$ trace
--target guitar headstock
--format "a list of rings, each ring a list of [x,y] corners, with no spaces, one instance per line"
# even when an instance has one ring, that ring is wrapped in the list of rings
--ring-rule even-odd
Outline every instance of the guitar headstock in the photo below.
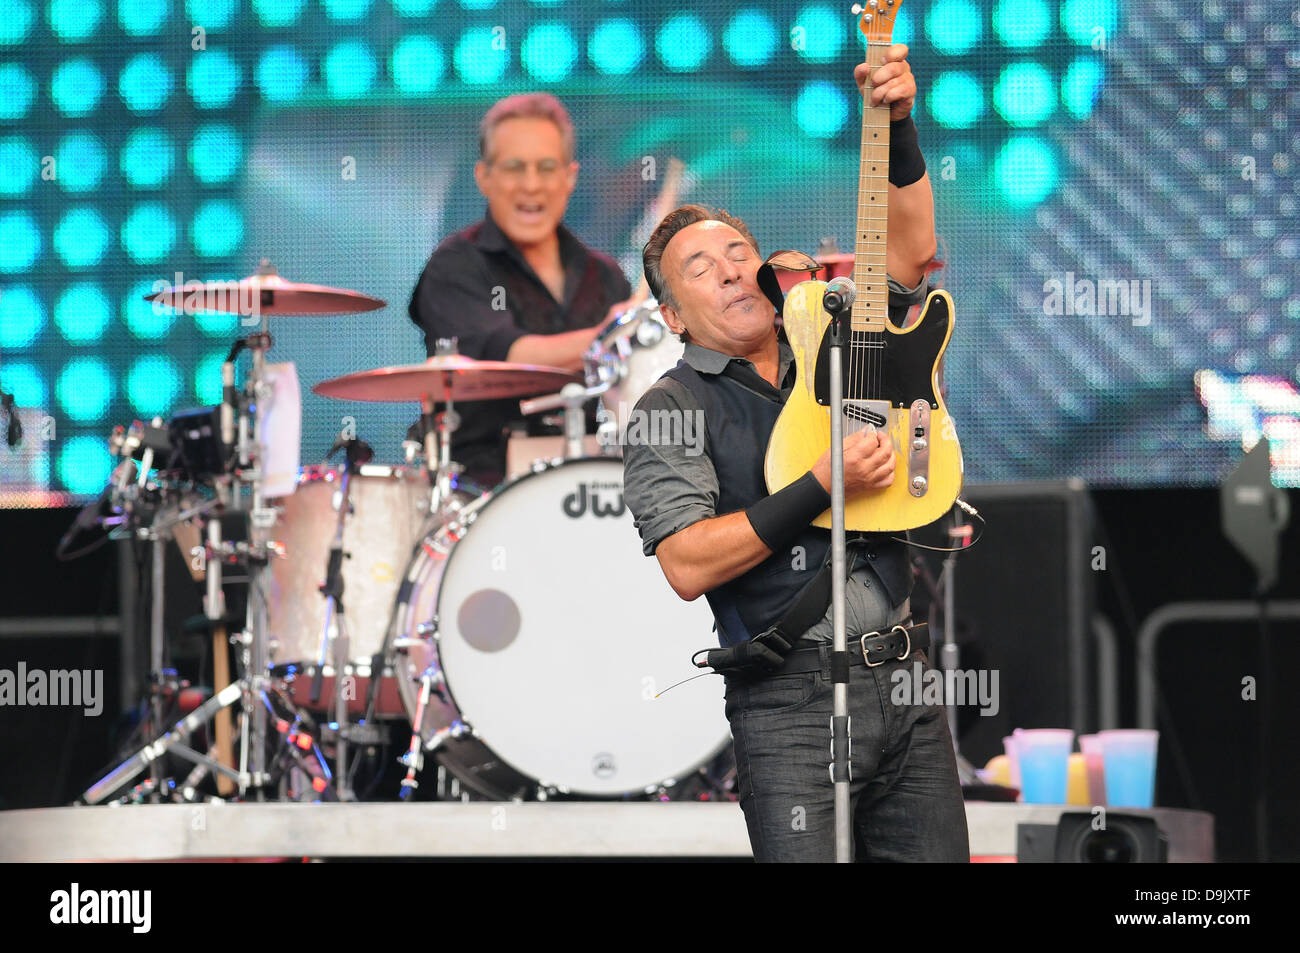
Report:
[[[866,0],[865,4],[855,3],[851,11],[859,17],[859,28],[869,42],[883,43],[888,44],[891,40],[898,10],[902,4],[902,0]]]

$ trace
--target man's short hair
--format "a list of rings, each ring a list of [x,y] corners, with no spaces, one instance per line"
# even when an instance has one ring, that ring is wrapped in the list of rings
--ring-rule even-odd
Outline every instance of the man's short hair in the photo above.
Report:
[[[759,255],[759,245],[744,222],[723,210],[697,205],[686,205],[671,211],[657,226],[643,249],[643,267],[647,282],[656,299],[661,303],[674,308],[679,307],[664,279],[661,263],[666,246],[677,233],[688,226],[704,221],[717,221],[733,227],[753,248]]]
[[[487,161],[488,142],[492,133],[499,124],[509,119],[522,118],[532,118],[549,120],[559,129],[566,153],[566,161],[572,161],[575,153],[574,127],[570,115],[559,99],[549,93],[535,92],[509,96],[496,102],[488,111],[480,122],[479,131],[480,159]]]

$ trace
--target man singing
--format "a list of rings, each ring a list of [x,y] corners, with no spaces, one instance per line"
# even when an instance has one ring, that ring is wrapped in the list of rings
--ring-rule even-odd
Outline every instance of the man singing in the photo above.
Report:
[[[775,324],[775,308],[758,284],[759,247],[744,223],[722,212],[686,205],[663,219],[643,251],[644,269],[667,324],[687,341],[682,361],[645,393],[636,410],[704,413],[706,449],[632,443],[625,447],[625,495],[648,555],[655,554],[671,587],[685,600],[707,596],[723,646],[742,646],[778,622],[785,622],[829,554],[829,531],[809,526],[831,503],[829,452],[795,484],[768,495],[762,465],[772,427],[796,380],[792,351]],[[832,613],[827,606],[773,673],[748,669],[727,673],[726,710],[734,740],[740,801],[757,861],[831,861],[835,856],[833,789],[828,773],[832,688],[830,668]],[[861,652],[850,652],[849,710],[852,732],[852,824],[857,861],[969,861],[968,832],[952,743],[942,705],[893,704],[890,675],[924,658],[928,640],[918,638],[910,655],[881,642],[878,664],[867,665]],[[878,70],[858,65],[854,79],[873,105],[889,103],[892,121],[887,259],[890,319],[900,324],[909,306],[925,297],[925,269],[936,249],[932,195],[910,115],[916,88],[903,45],[894,45]],[[905,545],[882,535],[850,539],[845,606],[849,640],[907,621],[912,578]],[[844,438],[845,497],[891,484],[895,477],[895,455],[888,435],[865,429]]]
[[[428,355],[435,354],[437,339],[457,337],[459,354],[476,359],[545,365],[581,371],[582,356],[602,325],[625,307],[632,289],[614,260],[588,248],[561,224],[577,180],[579,165],[574,159],[574,125],[561,102],[547,93],[510,96],[493,105],[480,124],[480,158],[475,167],[475,181],[488,203],[486,218],[445,239],[432,255],[417,284],[408,310],[413,321],[424,330]],[[452,455],[479,482],[491,486],[506,470],[506,442],[510,426],[522,423],[517,399],[458,404],[461,424],[453,436]],[[527,421],[529,433],[544,433],[538,420]]]

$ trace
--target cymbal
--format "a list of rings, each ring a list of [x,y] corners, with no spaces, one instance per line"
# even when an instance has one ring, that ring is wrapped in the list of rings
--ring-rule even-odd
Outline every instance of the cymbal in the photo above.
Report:
[[[245,313],[306,316],[360,313],[384,307],[386,302],[354,291],[318,285],[291,282],[279,276],[273,267],[265,262],[258,272],[237,282],[229,281],[190,282],[170,286],[159,292],[144,295],[145,300],[154,301],[177,310],[203,311],[241,314]]]
[[[328,397],[371,402],[419,402],[427,397],[435,402],[484,400],[521,397],[556,392],[566,384],[578,380],[578,375],[558,368],[496,361],[479,361],[459,355],[438,355],[421,364],[381,368],[358,372],[318,383],[312,388],[312,392]]]

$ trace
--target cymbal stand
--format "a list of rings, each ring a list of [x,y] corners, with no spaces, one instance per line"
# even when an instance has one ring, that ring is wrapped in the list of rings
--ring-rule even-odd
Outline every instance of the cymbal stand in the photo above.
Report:
[[[585,387],[577,382],[566,384],[559,393],[521,401],[520,406],[521,413],[526,416],[551,410],[563,408],[565,437],[564,460],[575,459],[585,456],[584,439],[586,428],[586,419],[584,409],[586,402],[603,394],[612,386],[612,380],[606,380],[599,384]]]

